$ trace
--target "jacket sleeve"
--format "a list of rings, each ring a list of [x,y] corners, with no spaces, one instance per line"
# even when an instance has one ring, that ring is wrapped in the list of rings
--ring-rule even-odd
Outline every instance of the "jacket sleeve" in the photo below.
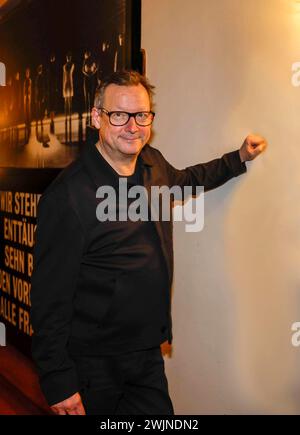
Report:
[[[38,205],[37,224],[35,235],[34,258],[34,265],[31,283],[31,320],[34,332],[32,339],[32,355],[37,367],[41,388],[50,406],[69,397],[78,391],[77,375],[74,364],[67,351],[67,346],[71,325],[73,306],[73,301],[80,264],[84,241],[83,231],[78,218],[71,206],[63,189],[49,192],[41,197]]]
[[[220,158],[215,159],[206,163],[203,163],[188,167],[181,170],[176,169],[166,161],[168,177],[170,186],[190,186],[194,187],[199,186],[203,186],[205,191],[213,189],[223,184],[232,178],[237,176],[247,171],[245,162],[241,162],[238,150],[225,154]]]

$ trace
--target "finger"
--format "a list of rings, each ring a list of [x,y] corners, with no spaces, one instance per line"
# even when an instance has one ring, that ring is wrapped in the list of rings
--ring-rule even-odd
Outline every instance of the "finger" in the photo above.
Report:
[[[76,409],[77,415],[86,415],[85,409],[83,405],[82,400],[79,400],[81,401],[77,404]]]
[[[266,143],[263,143],[261,144],[257,147],[258,152],[259,151],[260,152],[264,151],[264,150],[266,147]]]
[[[251,150],[256,149],[261,143],[262,142],[257,142],[249,140],[248,142],[247,140],[247,143]]]
[[[74,415],[86,415],[85,409],[81,406],[82,407],[77,407],[75,411],[74,410]]]
[[[268,144],[265,140],[261,145],[262,146],[262,150],[265,150],[267,148]]]
[[[80,415],[86,415],[86,412],[84,407],[82,403],[78,406],[79,414]]]
[[[247,143],[253,145],[258,145],[262,143],[263,142],[265,142],[265,140],[262,136],[256,135],[249,135],[246,140],[247,140]]]
[[[68,410],[68,415],[79,415],[77,411],[77,408],[72,409]]]
[[[75,407],[69,410],[68,409],[68,414],[71,415],[86,415],[85,410],[82,404],[80,404]]]
[[[255,157],[262,153],[264,151],[265,147],[262,143],[261,145],[257,146],[253,151],[252,153],[253,157]]]
[[[67,413],[63,408],[59,408],[57,411],[57,415],[67,415]]]

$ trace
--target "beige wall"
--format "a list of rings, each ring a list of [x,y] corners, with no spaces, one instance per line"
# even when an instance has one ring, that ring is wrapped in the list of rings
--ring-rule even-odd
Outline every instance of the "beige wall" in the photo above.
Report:
[[[270,149],[261,158],[248,164],[248,173],[207,194],[205,200],[205,227],[201,233],[185,233],[183,224],[175,223],[175,275],[173,299],[174,340],[172,357],[165,357],[170,389],[177,413],[300,413],[300,349],[291,345],[291,324],[300,320],[300,88],[291,86],[292,64],[300,60],[300,4],[292,0],[142,0],[142,45],[147,51],[147,75],[157,85],[155,133],[152,144],[160,149],[169,161],[178,168],[208,160],[239,147],[244,137],[250,132],[258,132],[267,137]]]

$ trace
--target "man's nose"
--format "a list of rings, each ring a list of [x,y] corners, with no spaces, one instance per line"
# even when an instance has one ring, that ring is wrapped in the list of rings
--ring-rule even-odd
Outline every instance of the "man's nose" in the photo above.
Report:
[[[125,126],[127,131],[131,131],[129,132],[134,133],[138,131],[139,130],[138,125],[137,125],[134,117],[132,117],[134,116],[130,117],[128,122]]]

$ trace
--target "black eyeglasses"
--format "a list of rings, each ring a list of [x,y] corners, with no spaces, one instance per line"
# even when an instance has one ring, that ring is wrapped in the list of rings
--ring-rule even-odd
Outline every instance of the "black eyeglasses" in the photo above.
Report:
[[[136,124],[140,126],[148,126],[152,124],[155,116],[155,113],[151,111],[145,111],[133,113],[126,112],[120,111],[108,111],[104,108],[99,108],[99,110],[103,112],[109,117],[109,121],[111,125],[116,126],[122,126],[126,125],[131,117],[134,117]]]

